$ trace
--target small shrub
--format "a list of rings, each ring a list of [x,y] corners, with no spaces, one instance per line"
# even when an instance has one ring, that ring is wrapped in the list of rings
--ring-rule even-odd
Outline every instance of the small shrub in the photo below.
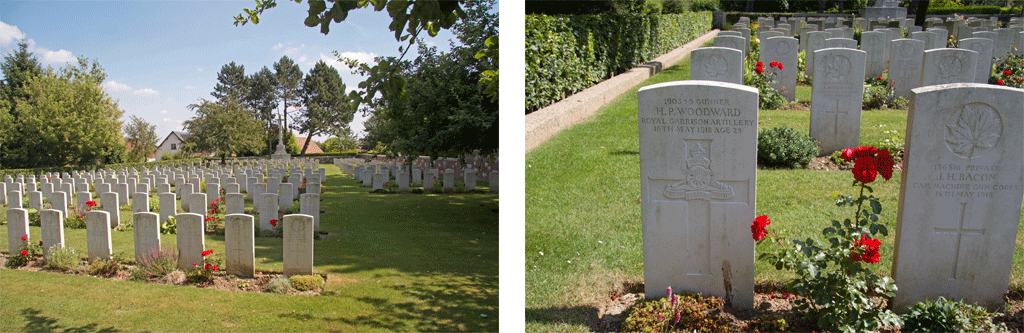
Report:
[[[160,234],[176,234],[176,218],[172,216],[168,218],[169,219],[160,223]]]
[[[762,130],[758,134],[758,150],[757,155],[758,163],[766,167],[778,167],[803,168],[818,154],[819,150],[814,139],[792,128],[785,126]]]
[[[646,300],[636,304],[630,309],[622,326],[622,331],[660,332],[683,331],[716,332],[730,332],[735,331],[723,317],[711,314],[712,310],[721,308],[725,303],[719,298],[714,297],[704,298],[698,294],[687,292],[665,298],[650,300]]]
[[[1003,61],[1003,62],[997,65],[995,75],[990,79],[990,83],[995,84],[1019,88],[1024,88],[1024,55],[1007,55]]]
[[[46,261],[45,268],[64,271],[72,270],[78,267],[81,262],[77,251],[69,247],[61,247],[55,244],[49,248],[49,257]]]
[[[149,199],[149,202],[150,212],[157,213],[159,213],[159,198],[156,196],[154,196]]]
[[[166,283],[175,285],[179,285],[183,284],[186,280],[186,274],[180,270],[176,270],[171,272],[164,276],[162,280]]]
[[[88,267],[86,272],[90,275],[98,275],[111,276],[117,273],[121,268],[121,267],[116,258],[112,258],[110,259],[95,259]]]
[[[854,162],[844,160],[841,156],[843,152],[841,151],[836,151],[831,154],[830,158],[832,162],[840,166],[852,164]]]
[[[136,268],[132,268],[129,272],[129,280],[134,281],[144,282],[149,280],[150,276],[149,274],[142,270],[137,267]]]
[[[872,145],[880,149],[884,149],[889,151],[894,157],[898,155],[898,152],[904,151],[904,138],[900,134],[898,130],[887,130],[883,132],[887,137],[881,141],[876,143]]]
[[[28,214],[29,221],[29,225],[32,226],[40,226],[40,215],[38,211],[30,211]]]
[[[299,291],[305,291],[317,289],[321,287],[323,283],[323,278],[318,275],[296,275],[289,278],[289,281],[294,288]]]
[[[745,84],[757,88],[759,93],[759,97],[758,106],[760,110],[776,109],[788,103],[785,97],[779,92],[769,85],[774,81],[778,73],[774,68],[777,66],[782,69],[782,65],[775,62],[771,62],[768,69],[764,69],[765,63],[758,61],[753,66],[745,78]]]
[[[954,302],[940,296],[936,301],[927,300],[916,304],[909,308],[910,312],[904,315],[904,325],[902,330],[907,332],[930,331],[950,332],[965,331],[1005,331],[1006,327],[1001,324],[997,325],[992,322],[992,316],[981,307],[959,301]]]
[[[887,108],[894,109],[906,109],[909,105],[909,101],[905,98],[896,95],[894,88],[894,81],[890,79],[883,88],[871,89],[865,89],[861,108],[866,110]]]
[[[195,269],[189,270],[186,274],[186,283],[209,283],[213,282],[213,272],[209,270],[203,269]]]
[[[172,247],[163,247],[159,249],[152,250],[148,253],[140,258],[139,262],[137,262],[137,268],[152,277],[163,277],[176,270],[177,264],[177,250]]]
[[[83,214],[71,214],[64,222],[64,227],[71,229],[86,229],[86,222]]]
[[[284,294],[288,292],[292,288],[291,283],[288,277],[280,276],[276,277],[269,282],[267,286],[267,291],[275,293]]]
[[[22,267],[28,264],[36,255],[41,253],[41,249],[39,245],[33,245],[26,243],[19,247],[19,253],[11,253],[6,262],[5,261],[5,266],[12,268]]]
[[[250,287],[250,284],[248,280],[238,280],[236,284],[237,288],[241,289],[245,289]]]
[[[748,324],[748,330],[755,332],[783,332],[787,331],[788,326],[786,321],[782,316],[775,314],[761,315]]]
[[[131,210],[131,205],[129,204],[124,204],[119,207],[119,211],[123,211],[130,212]]]

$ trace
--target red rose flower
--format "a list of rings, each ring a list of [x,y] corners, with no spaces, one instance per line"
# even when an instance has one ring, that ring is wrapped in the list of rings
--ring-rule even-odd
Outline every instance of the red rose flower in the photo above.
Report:
[[[207,263],[206,265],[205,263],[204,269],[209,270],[211,268],[211,264]]]
[[[39,242],[39,246],[43,246],[43,241],[40,240]]]
[[[855,241],[854,249],[859,249],[864,246],[863,253],[857,254],[858,253],[851,254],[851,259],[857,261],[861,261],[873,264],[878,263],[880,258],[879,248],[881,244],[880,240],[868,238],[867,235],[862,235],[861,239]]]
[[[86,206],[91,207],[97,206],[97,203],[94,201],[87,201],[86,204]]]
[[[883,77],[879,76],[875,79],[878,80],[882,80],[882,78]]]
[[[878,170],[882,175],[885,180],[889,180],[892,176],[894,165],[894,161],[888,150],[880,150],[878,154],[877,161],[877,166]]]
[[[763,74],[763,67],[757,67],[756,69],[755,67],[755,72],[760,75],[761,74]]]
[[[1000,79],[1001,80],[997,80],[997,84],[1000,85],[1004,85],[1004,81]]]
[[[22,237],[21,235],[21,239],[23,242],[27,241],[28,236],[27,235],[23,235]]]
[[[852,171],[856,180],[865,183],[870,183],[875,180],[877,173],[877,164],[873,158],[868,156],[863,156],[856,159],[854,169]]]
[[[783,65],[780,63],[778,63],[778,68],[779,70],[783,70]]]
[[[278,226],[277,225],[278,220],[274,219],[271,219],[269,223],[274,227]]]
[[[765,237],[767,233],[766,226],[770,225],[770,219],[768,219],[766,215],[763,215],[758,217],[752,222],[751,227],[751,231],[753,235],[753,239],[756,241],[760,241]]]
[[[851,161],[853,158],[854,150],[848,147],[846,148],[845,148],[840,156],[843,160],[847,161]]]
[[[205,257],[206,256],[214,252],[214,250],[210,249],[212,250],[206,250],[201,253],[201,255]]]
[[[211,206],[216,207],[217,205],[217,201],[215,200],[216,201],[212,201],[210,204]]]
[[[26,250],[21,250],[21,254],[22,256],[26,256],[28,255],[28,251]]]
[[[219,267],[216,265],[212,265],[212,270],[214,271],[218,271]]]
[[[1003,73],[1003,75],[1008,76],[1012,74],[1013,73],[1009,70],[1005,70]]]

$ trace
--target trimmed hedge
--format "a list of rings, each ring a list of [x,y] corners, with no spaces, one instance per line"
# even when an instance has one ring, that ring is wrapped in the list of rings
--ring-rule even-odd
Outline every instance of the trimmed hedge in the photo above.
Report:
[[[193,162],[201,162],[203,158],[192,158],[188,159],[183,159],[149,162],[126,163],[99,165],[91,165],[64,167],[36,168],[26,169],[6,169],[0,170],[0,176],[7,175],[15,176],[20,174],[29,175],[38,175],[50,172],[56,172],[87,171],[92,171],[102,169],[118,169],[128,167],[145,167],[173,165],[178,165]]]
[[[554,16],[544,15],[527,15],[525,27],[526,60],[526,114],[535,111],[591,86],[616,74],[622,73],[684,44],[711,30],[711,12],[689,12],[691,13],[656,15],[615,14]]]
[[[944,7],[928,8],[927,14],[932,15],[972,14],[991,14],[995,15],[1018,14],[1021,12],[1020,8],[1005,8],[997,6],[965,6],[963,7]]]

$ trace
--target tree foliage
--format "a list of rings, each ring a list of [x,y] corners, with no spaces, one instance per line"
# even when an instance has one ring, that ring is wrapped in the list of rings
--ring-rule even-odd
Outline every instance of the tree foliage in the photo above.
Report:
[[[41,69],[35,56],[27,51],[27,44],[19,43],[19,50],[7,56],[1,66],[6,79],[0,89],[3,99],[0,117],[3,128],[0,132],[0,164],[7,168],[27,168],[123,162],[125,152],[125,146],[121,128],[121,117],[123,113],[115,101],[104,92],[101,85],[106,76],[99,64],[80,57],[77,63],[58,69]]]
[[[301,107],[301,86],[303,75],[300,67],[290,58],[283,55],[281,59],[273,64],[274,72],[276,96],[281,104],[282,108],[281,114],[284,119],[284,125],[286,130],[291,129],[288,125],[288,107]]]
[[[263,153],[270,155],[270,151],[276,144],[277,131],[273,128],[273,122],[275,118],[274,111],[277,106],[276,78],[273,72],[265,66],[258,72],[254,73],[247,77],[248,95],[246,99],[246,103],[248,107],[253,113],[255,119],[260,120],[263,124],[266,135],[266,144],[267,149]]]
[[[395,153],[406,155],[453,156],[477,150],[485,154],[496,152],[498,145],[498,103],[482,93],[484,85],[479,79],[484,71],[492,68],[489,63],[475,60],[476,50],[471,45],[496,34],[498,23],[497,15],[489,10],[494,1],[468,1],[467,20],[462,21],[454,28],[462,44],[453,46],[449,53],[440,53],[435,49],[420,45],[419,56],[414,62],[403,62],[403,74],[408,82],[407,88],[408,99],[382,97],[366,125],[368,133],[367,144],[376,147],[383,145]]]
[[[436,36],[441,29],[450,29],[460,18],[464,20],[467,16],[461,5],[470,1],[464,0],[455,1],[433,0],[410,1],[404,0],[337,0],[317,1],[308,1],[308,14],[303,23],[311,28],[319,26],[322,34],[329,34],[331,23],[339,23],[347,18],[351,10],[362,8],[371,8],[375,11],[387,11],[392,20],[388,28],[394,32],[396,41],[408,43],[398,48],[402,55],[398,58],[399,62],[416,42],[420,33],[425,31],[431,36]],[[362,64],[350,59],[348,64],[368,78],[357,86],[365,91],[353,91],[350,96],[357,108],[361,104],[372,104],[378,92],[386,98],[406,98],[405,78],[401,74],[402,67],[395,61],[379,61],[376,65]],[[262,12],[277,6],[276,0],[256,0],[255,9],[244,9],[242,13],[234,17],[236,26],[251,22],[258,25]],[[497,82],[497,69],[492,76],[491,82]],[[483,40],[476,47],[484,47]],[[626,2],[643,0],[619,0]],[[497,95],[495,88],[492,97]],[[335,56],[342,57],[335,51]]]
[[[303,80],[301,94],[305,108],[300,112],[295,124],[300,132],[306,133],[308,139],[301,149],[301,154],[304,154],[313,136],[329,132],[335,128],[347,128],[354,117],[355,110],[350,104],[345,94],[346,87],[336,69],[328,65],[322,60],[317,62]]]
[[[244,71],[244,65],[239,65],[232,61],[232,62],[223,66],[217,76],[218,82],[211,95],[222,101],[229,99],[241,102],[246,100],[249,95],[248,88]]]
[[[232,154],[243,155],[261,151],[264,147],[262,123],[254,118],[241,102],[231,100],[221,101],[209,101],[202,98],[198,103],[189,105],[188,108],[194,111],[197,115],[183,123],[183,128],[192,135],[183,144],[183,150],[192,153],[198,153],[211,152],[223,158]]]
[[[134,115],[131,115],[124,129],[126,141],[130,146],[127,155],[128,162],[145,162],[148,156],[155,153],[157,149],[157,136],[155,130],[156,126],[149,123],[142,118]]]

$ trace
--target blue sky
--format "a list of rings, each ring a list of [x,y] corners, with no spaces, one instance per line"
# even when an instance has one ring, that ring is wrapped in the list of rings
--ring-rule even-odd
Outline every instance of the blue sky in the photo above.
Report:
[[[367,62],[375,56],[398,56],[399,43],[387,26],[391,22],[386,13],[363,9],[352,11],[346,21],[332,24],[328,36],[302,24],[308,5],[285,0],[278,0],[279,5],[261,15],[260,23],[235,27],[233,17],[255,4],[252,0],[191,2],[165,1],[0,1],[0,53],[8,54],[17,48],[17,40],[30,41],[30,49],[46,66],[61,67],[81,57],[97,60],[106,72],[105,91],[116,100],[125,112],[124,119],[131,115],[140,116],[155,126],[160,141],[172,130],[182,130],[181,122],[195,115],[186,107],[202,98],[210,99],[220,67],[233,61],[244,66],[247,75],[272,65],[286,55],[299,64],[306,74],[318,60],[325,60],[337,69],[348,89],[352,91],[363,78],[353,74],[344,63],[335,62],[334,52]],[[450,32],[444,30],[434,39],[423,34],[428,45],[436,45],[442,51],[448,50],[449,40],[454,38]],[[357,133],[362,132],[364,119],[358,111],[351,128]],[[405,58],[415,59],[415,48]]]

